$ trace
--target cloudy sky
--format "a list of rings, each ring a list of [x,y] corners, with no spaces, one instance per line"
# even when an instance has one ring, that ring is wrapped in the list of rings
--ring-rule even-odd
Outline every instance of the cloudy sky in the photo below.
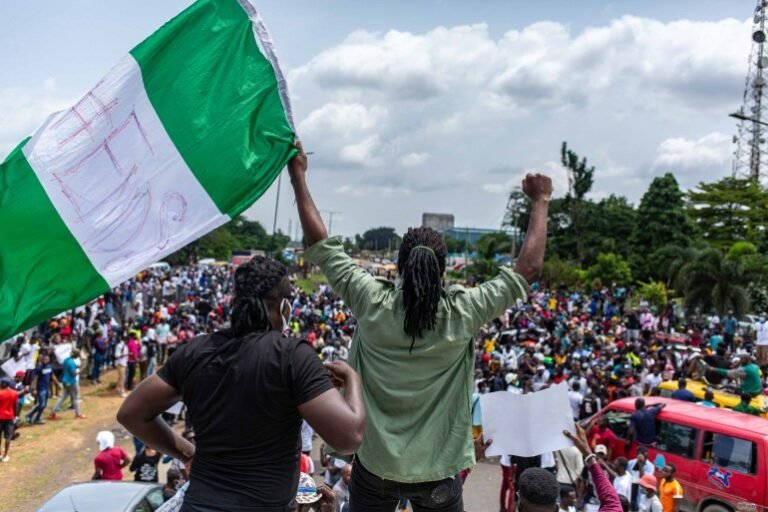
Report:
[[[311,185],[320,209],[335,212],[333,234],[350,235],[381,224],[402,229],[420,223],[422,211],[453,213],[459,226],[498,227],[504,214],[505,196],[529,170],[551,174],[558,196],[566,191],[565,173],[559,163],[559,147],[563,140],[597,167],[593,198],[622,193],[636,203],[653,177],[673,170],[684,187],[730,173],[734,121],[726,116],[740,105],[750,45],[752,0],[614,0],[461,1],[441,0],[301,0],[285,2],[255,0],[275,41],[289,83],[298,130],[311,156]],[[0,1],[0,159],[50,113],[69,106],[131,48],[192,1],[37,0],[36,2]],[[247,214],[271,229],[276,197],[275,185]],[[286,179],[282,190],[278,226],[285,232],[296,217]]]

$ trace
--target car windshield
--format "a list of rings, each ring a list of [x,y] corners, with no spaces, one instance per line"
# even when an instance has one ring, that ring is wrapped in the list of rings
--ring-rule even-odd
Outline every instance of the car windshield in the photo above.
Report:
[[[73,485],[63,489],[40,508],[37,512],[104,512],[106,503],[110,504],[110,510],[121,511],[127,509],[137,495],[142,491],[141,487],[135,484],[92,483],[92,484]]]

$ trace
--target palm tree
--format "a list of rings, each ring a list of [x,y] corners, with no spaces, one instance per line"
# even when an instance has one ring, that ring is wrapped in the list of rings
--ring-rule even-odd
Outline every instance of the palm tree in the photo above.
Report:
[[[698,307],[702,311],[709,311],[714,308],[721,316],[731,309],[738,315],[748,312],[750,304],[747,286],[751,277],[739,260],[728,258],[720,251],[716,249],[707,249],[700,252],[697,256],[682,267],[679,275],[679,279],[684,295],[687,308],[691,311]]]

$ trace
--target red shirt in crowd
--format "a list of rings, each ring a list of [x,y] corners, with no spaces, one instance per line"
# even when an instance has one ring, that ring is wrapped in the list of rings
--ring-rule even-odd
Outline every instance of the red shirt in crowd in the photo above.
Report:
[[[113,447],[102,451],[95,457],[94,462],[95,467],[97,470],[101,470],[101,480],[121,480],[123,479],[121,463],[128,458],[127,454],[119,447]]]
[[[15,408],[18,401],[18,393],[9,387],[4,389],[0,389],[0,421],[4,421],[13,420],[15,417]]]

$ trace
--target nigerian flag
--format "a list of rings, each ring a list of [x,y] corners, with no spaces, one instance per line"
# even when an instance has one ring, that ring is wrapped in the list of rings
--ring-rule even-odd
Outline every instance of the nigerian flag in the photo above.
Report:
[[[199,0],[132,50],[70,109],[52,115],[32,137],[22,142],[0,165],[0,340],[98,296],[158,260],[230,220],[250,206],[266,191],[295,151],[293,126],[284,79],[276,60],[269,34],[249,0]]]

